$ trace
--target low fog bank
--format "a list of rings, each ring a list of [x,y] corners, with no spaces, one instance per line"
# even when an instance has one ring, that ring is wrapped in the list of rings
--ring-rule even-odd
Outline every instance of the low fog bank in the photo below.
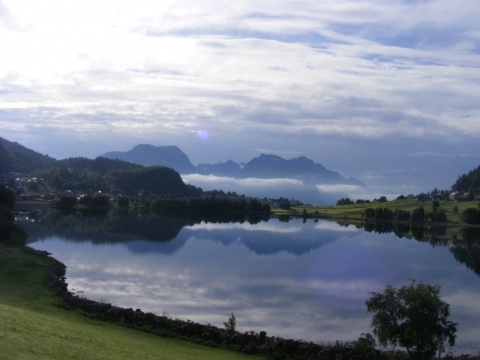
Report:
[[[390,200],[401,194],[388,189],[383,190],[381,189],[364,186],[337,184],[308,184],[296,179],[283,178],[271,179],[249,178],[240,179],[228,177],[222,177],[210,175],[189,174],[191,175],[182,175],[184,182],[188,184],[200,187],[204,190],[222,190],[226,192],[235,192],[239,194],[261,198],[277,198],[282,197],[300,201],[306,204],[319,205],[335,205],[339,199],[348,197],[353,200],[361,199],[372,200],[381,196],[385,196]]]

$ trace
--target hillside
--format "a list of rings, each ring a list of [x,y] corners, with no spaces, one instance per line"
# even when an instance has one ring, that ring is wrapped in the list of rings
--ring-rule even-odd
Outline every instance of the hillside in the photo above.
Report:
[[[195,197],[201,195],[201,190],[192,186],[185,184],[179,174],[173,170],[166,167],[157,166],[130,170],[116,170],[110,173],[108,177],[110,184],[122,190],[127,194],[135,195],[140,192],[147,193],[161,194],[184,197]]]
[[[17,172],[32,177],[38,177],[38,184],[29,183],[32,190],[49,187],[60,192],[68,190],[78,193],[91,193],[99,191],[107,192],[113,188],[124,193],[132,194],[145,193],[182,197],[187,196],[198,196],[203,190],[185,184],[176,170],[167,167],[157,166],[146,168],[140,165],[116,159],[101,158],[91,159],[80,157],[57,160],[29,149],[17,143],[0,138],[0,173]]]
[[[12,142],[2,138],[0,138],[0,173],[6,172],[30,173],[47,168],[56,167],[58,161],[46,155],[43,155],[25,147],[16,142]]]
[[[466,174],[461,175],[453,185],[451,190],[463,193],[480,194],[480,166],[477,167]]]

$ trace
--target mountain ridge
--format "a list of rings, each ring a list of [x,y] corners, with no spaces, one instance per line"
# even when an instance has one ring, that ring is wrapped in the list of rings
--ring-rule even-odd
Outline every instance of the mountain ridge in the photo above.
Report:
[[[191,163],[189,158],[181,149],[174,145],[162,146],[155,146],[148,144],[140,144],[135,146],[130,150],[125,152],[115,151],[108,152],[98,157],[122,160],[148,167],[160,165],[172,168],[182,174],[196,173],[196,167]]]
[[[114,151],[105,153],[101,157],[132,162],[145,166],[152,166],[159,165],[172,168],[182,174],[196,174],[238,178],[260,178],[264,179],[285,178],[299,179],[308,183],[333,184],[343,184],[365,186],[361,181],[352,177],[346,178],[337,172],[332,171],[304,156],[287,160],[277,155],[263,153],[244,164],[239,164],[231,160],[222,161],[215,164],[208,164],[202,163],[197,166],[193,165],[188,156],[178,146],[156,146],[144,144],[140,144],[125,152]]]

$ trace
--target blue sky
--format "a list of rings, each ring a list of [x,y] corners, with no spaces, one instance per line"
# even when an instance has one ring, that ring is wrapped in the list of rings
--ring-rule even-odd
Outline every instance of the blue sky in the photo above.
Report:
[[[56,158],[75,156],[95,157],[108,151],[125,151],[140,143],[179,146],[194,163],[214,163],[229,159],[239,162],[247,161],[263,152],[288,158],[304,155],[345,176],[353,176],[386,193],[412,193],[450,187],[459,175],[479,165],[480,151],[480,3],[476,0],[389,0],[243,1],[239,2],[176,0],[157,1],[133,0],[101,1],[35,0],[0,0],[0,136]]]

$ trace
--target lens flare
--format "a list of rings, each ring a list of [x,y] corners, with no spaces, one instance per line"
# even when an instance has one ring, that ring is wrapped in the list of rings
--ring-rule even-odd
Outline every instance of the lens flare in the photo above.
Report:
[[[209,135],[208,131],[204,130],[201,130],[197,132],[197,137],[202,140],[206,140],[208,139],[210,135]]]

